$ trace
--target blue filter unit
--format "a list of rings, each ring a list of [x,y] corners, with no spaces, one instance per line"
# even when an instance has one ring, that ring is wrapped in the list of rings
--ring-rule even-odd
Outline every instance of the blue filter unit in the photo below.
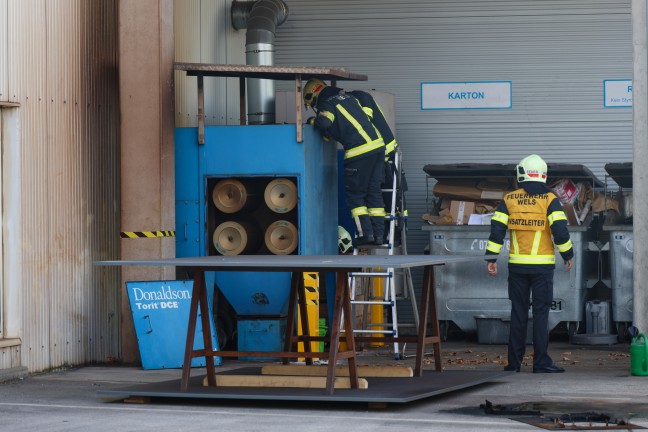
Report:
[[[177,128],[175,132],[176,164],[176,252],[178,257],[251,254],[259,255],[286,254],[312,255],[321,254],[337,254],[338,191],[336,145],[324,141],[310,125],[303,126],[303,142],[296,141],[296,124],[279,125],[215,126],[205,128],[205,144],[198,144],[198,128]],[[214,276],[215,283],[239,316],[266,316],[273,320],[287,313],[291,274],[284,272],[219,272]],[[250,325],[238,326],[240,342],[245,337]],[[268,337],[276,337],[272,331]]]

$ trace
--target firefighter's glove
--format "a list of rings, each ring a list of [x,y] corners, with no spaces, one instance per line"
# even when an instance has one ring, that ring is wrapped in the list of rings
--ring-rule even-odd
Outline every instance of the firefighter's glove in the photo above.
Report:
[[[315,116],[312,116],[308,118],[306,122],[307,124],[312,126],[313,125],[314,125],[315,120]]]

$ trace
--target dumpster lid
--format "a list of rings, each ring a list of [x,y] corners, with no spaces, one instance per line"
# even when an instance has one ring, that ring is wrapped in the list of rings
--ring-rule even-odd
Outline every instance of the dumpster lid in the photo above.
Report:
[[[548,183],[555,179],[564,178],[586,180],[591,180],[596,187],[602,187],[604,186],[603,182],[596,177],[589,168],[581,164],[550,163],[547,163],[549,176]]]
[[[424,166],[423,170],[431,177],[436,179],[445,178],[474,177],[506,177],[513,178],[516,164],[474,163],[460,163],[456,164],[429,164]]]
[[[516,164],[464,163],[456,164],[429,164],[424,166],[423,170],[431,177],[438,179],[456,179],[476,177],[484,178],[487,177],[504,177],[513,179],[515,170]],[[547,183],[550,184],[557,179],[564,178],[583,180],[591,180],[596,187],[602,187],[603,184],[588,168],[581,164],[548,163],[549,178]]]
[[[633,184],[632,173],[632,162],[625,162],[623,163],[609,163],[605,165],[605,170],[610,176],[620,187],[627,188],[632,188]]]

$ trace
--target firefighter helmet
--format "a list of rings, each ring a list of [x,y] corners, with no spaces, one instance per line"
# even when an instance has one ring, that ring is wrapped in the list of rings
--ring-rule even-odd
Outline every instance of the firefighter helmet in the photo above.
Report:
[[[546,183],[547,177],[547,164],[541,157],[535,154],[526,157],[520,161],[516,168],[516,178],[519,184],[521,182],[532,181]]]
[[[346,254],[351,250],[352,246],[352,239],[349,233],[346,229],[341,226],[338,226],[338,246],[340,254]]]
[[[303,91],[303,95],[304,101],[308,106],[315,107],[317,102],[317,98],[319,94],[327,85],[321,80],[316,78],[310,78],[304,87]]]

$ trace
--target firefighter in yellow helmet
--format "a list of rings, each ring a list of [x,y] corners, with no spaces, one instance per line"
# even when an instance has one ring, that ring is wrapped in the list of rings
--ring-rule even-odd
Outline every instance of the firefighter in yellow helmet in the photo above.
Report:
[[[356,227],[357,236],[356,241],[357,245],[382,244],[383,240],[385,211],[381,188],[384,177],[384,168],[385,146],[383,139],[355,97],[339,88],[326,85],[323,81],[313,78],[306,83],[303,90],[303,96],[305,103],[316,111],[317,115],[310,123],[325,137],[331,137],[341,143],[344,149],[345,190],[346,200]]]
[[[505,195],[492,217],[490,235],[486,252],[488,275],[497,276],[496,258],[503,246],[506,233],[510,229],[508,294],[511,301],[511,316],[508,349],[508,365],[503,369],[519,372],[525,352],[530,295],[532,299],[534,359],[533,373],[557,373],[564,372],[563,368],[555,365],[548,353],[548,318],[553,298],[553,280],[555,264],[555,248],[557,248],[566,266],[567,271],[571,270],[574,253],[567,225],[567,219],[558,197],[546,186],[547,174],[547,164],[540,156],[533,154],[521,160],[515,172],[518,189]]]
[[[407,221],[408,214],[404,192],[408,190],[406,178],[402,168],[402,161],[399,163],[400,173],[397,173],[395,163],[395,154],[398,148],[398,144],[394,134],[380,106],[371,94],[362,90],[353,90],[347,92],[356,97],[378,131],[381,135],[385,143],[385,177],[384,182],[381,188],[388,191],[383,193],[383,197],[386,213],[391,213],[392,197],[391,191],[394,187],[394,177],[399,174],[397,181],[397,187],[403,193],[398,193],[396,199],[396,209],[397,224],[404,227]],[[385,220],[385,231],[388,233],[389,220]],[[399,233],[397,230],[395,240],[395,244],[401,239],[397,237]],[[389,243],[386,237],[382,242]]]

